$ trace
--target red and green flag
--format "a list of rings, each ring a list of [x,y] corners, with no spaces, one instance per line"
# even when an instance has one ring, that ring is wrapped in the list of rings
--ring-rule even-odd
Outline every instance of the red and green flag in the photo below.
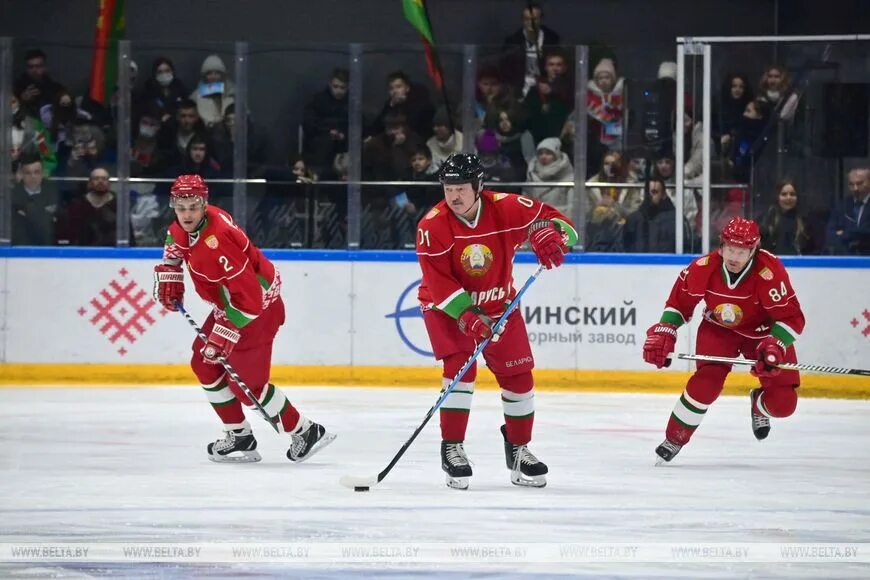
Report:
[[[124,0],[99,0],[99,6],[95,32],[94,51],[92,59],[89,92],[90,99],[107,105],[117,85],[118,59],[118,41],[123,38],[125,31]]]
[[[438,90],[443,89],[443,77],[440,64],[434,49],[434,38],[425,5],[425,0],[402,0],[403,8],[405,17],[418,32],[423,43],[427,62],[428,72]]]

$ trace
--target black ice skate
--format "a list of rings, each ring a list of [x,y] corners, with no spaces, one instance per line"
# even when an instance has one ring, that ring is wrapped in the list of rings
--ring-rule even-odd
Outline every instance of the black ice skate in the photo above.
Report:
[[[301,462],[306,460],[328,445],[335,439],[336,435],[327,432],[322,425],[312,422],[308,419],[302,418],[302,424],[297,428],[297,432],[291,433],[292,442],[290,447],[287,452],[287,458],[292,461],[297,462]]]
[[[441,441],[441,450],[442,468],[446,474],[446,483],[448,487],[464,490],[468,488],[469,484],[469,479],[472,475],[472,469],[464,449],[463,442],[451,442]]]
[[[757,440],[762,441],[769,435],[770,429],[770,419],[766,416],[760,413],[757,409],[757,401],[761,393],[761,389],[755,388],[750,391],[751,409],[751,420],[753,433]]]
[[[207,450],[210,460],[216,462],[259,462],[262,456],[256,451],[257,442],[248,426],[240,429],[225,431],[224,437],[212,443],[208,443]]]
[[[505,424],[500,429],[503,436],[507,468],[511,471],[511,481],[514,485],[530,487],[546,487],[546,475],[549,469],[545,464],[537,459],[528,449],[527,445],[514,445],[508,441]]]
[[[682,446],[667,439],[656,448],[655,452],[658,457],[656,461],[656,465],[660,465],[665,462],[669,462],[678,454],[682,447]]]

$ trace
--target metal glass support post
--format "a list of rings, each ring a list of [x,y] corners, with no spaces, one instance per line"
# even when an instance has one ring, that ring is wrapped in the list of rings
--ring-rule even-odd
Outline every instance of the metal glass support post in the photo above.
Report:
[[[463,47],[462,103],[462,119],[463,143],[462,152],[472,154],[475,150],[475,105],[477,60],[477,46],[468,44]]]
[[[233,146],[233,219],[242,227],[246,227],[247,217],[247,168],[248,164],[247,155],[248,146],[247,142],[248,114],[247,100],[248,94],[248,42],[236,42],[235,47],[235,136]]]
[[[10,245],[12,236],[12,222],[11,218],[12,208],[11,199],[13,187],[11,169],[12,164],[11,151],[11,110],[13,43],[11,37],[1,37],[0,42],[0,246]]]
[[[680,42],[677,46],[677,77],[676,110],[674,123],[675,139],[675,174],[676,186],[675,193],[676,219],[675,253],[683,254],[684,236],[682,222],[684,211],[683,205],[684,187],[684,161],[685,133],[683,128],[685,109],[684,99],[685,95],[685,45]],[[704,210],[710,211],[705,205]]]
[[[575,49],[575,125],[573,151],[574,189],[573,190],[572,218],[578,235],[578,240],[573,249],[581,252],[585,251],[587,247],[586,217],[589,210],[585,184],[586,178],[588,121],[586,112],[587,108],[586,102],[587,96],[589,50],[587,45],[577,45]]]
[[[131,141],[131,97],[130,74],[131,44],[129,40],[119,40],[118,44],[117,101],[117,138],[116,145],[118,189],[117,195],[116,242],[116,247],[127,247],[131,245],[130,217],[131,213],[130,192],[130,158],[129,149]]]
[[[349,249],[358,249],[360,245],[361,233],[360,223],[361,219],[361,191],[359,183],[361,181],[362,131],[363,48],[361,44],[351,44],[349,60],[348,147],[350,165],[349,170],[347,190],[347,244]]]
[[[707,254],[710,250],[710,225],[709,220],[710,216],[711,180],[711,124],[712,120],[711,81],[711,44],[703,44],[703,147],[702,184],[702,206],[704,210],[702,217],[702,253]]]

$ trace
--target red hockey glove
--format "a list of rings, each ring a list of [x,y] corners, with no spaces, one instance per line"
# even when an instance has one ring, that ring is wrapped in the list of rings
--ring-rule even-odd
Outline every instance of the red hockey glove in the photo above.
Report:
[[[647,332],[647,338],[643,347],[643,358],[645,362],[652,364],[659,368],[670,366],[671,360],[667,357],[674,351],[677,335],[677,328],[674,324],[660,322],[651,326]]]
[[[540,220],[533,223],[529,229],[529,238],[532,249],[538,259],[539,263],[544,265],[548,269],[554,268],[563,264],[565,260],[563,248],[563,242],[562,235],[557,225],[553,222],[549,220]]]
[[[181,267],[167,264],[159,264],[154,267],[154,281],[153,294],[154,300],[158,302],[166,309],[172,311],[176,311],[175,302],[183,303],[184,291],[184,277]]]
[[[219,364],[218,358],[222,357],[227,360],[240,337],[240,334],[237,328],[229,322],[226,326],[216,323],[213,328],[208,338],[208,342],[201,351],[203,357],[205,362],[213,364]]]
[[[783,362],[786,351],[785,345],[779,340],[772,336],[768,336],[760,341],[756,350],[757,361],[754,366],[750,371],[752,375],[761,378],[770,378],[779,375],[783,370],[775,366]]]
[[[472,307],[465,310],[459,317],[457,321],[460,331],[464,334],[473,338],[479,342],[493,336],[492,328],[495,323],[490,317],[485,314],[477,307]],[[492,340],[498,340],[497,336]]]

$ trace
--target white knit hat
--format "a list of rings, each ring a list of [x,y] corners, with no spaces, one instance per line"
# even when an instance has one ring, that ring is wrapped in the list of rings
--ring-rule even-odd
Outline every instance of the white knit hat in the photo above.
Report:
[[[666,78],[670,78],[676,80],[677,72],[677,66],[676,62],[670,61],[665,61],[660,64],[658,72],[658,79]]]
[[[609,73],[615,80],[616,76],[615,64],[613,60],[609,58],[602,58],[598,63],[595,68],[593,72],[593,78],[600,73]]]

